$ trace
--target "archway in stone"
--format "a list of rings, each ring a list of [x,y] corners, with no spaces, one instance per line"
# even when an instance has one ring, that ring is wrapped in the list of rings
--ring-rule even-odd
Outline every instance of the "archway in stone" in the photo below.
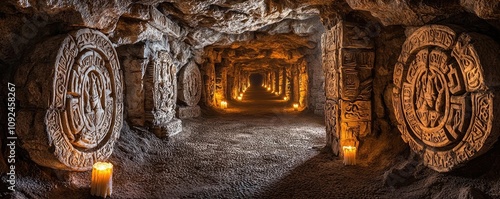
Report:
[[[263,78],[264,78],[261,74],[255,73],[254,73],[250,75],[250,82],[251,86],[257,87],[258,86],[262,86],[263,82]]]

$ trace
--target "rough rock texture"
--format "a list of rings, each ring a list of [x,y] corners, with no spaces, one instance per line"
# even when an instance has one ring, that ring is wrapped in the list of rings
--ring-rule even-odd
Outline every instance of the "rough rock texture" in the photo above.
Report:
[[[177,117],[181,119],[188,118],[199,117],[201,114],[201,110],[200,106],[196,105],[197,106],[185,106],[179,105],[176,110]]]
[[[396,189],[384,189],[380,179],[386,168],[406,162],[404,158],[397,159],[393,157],[408,155],[400,152],[409,147],[401,140],[393,105],[393,75],[404,41],[422,26],[430,24],[452,24],[463,27],[464,31],[491,37],[491,43],[500,43],[500,2],[496,0],[459,0],[449,1],[413,0],[382,1],[378,0],[260,0],[240,1],[218,0],[120,0],[116,1],[92,0],[62,0],[58,1],[40,0],[5,0],[0,3],[0,67],[2,89],[14,75],[36,46],[55,36],[86,28],[104,33],[116,49],[124,82],[124,118],[134,130],[124,129],[133,140],[120,139],[121,149],[114,151],[117,162],[124,161],[136,169],[146,165],[158,174],[164,171],[144,160],[149,150],[159,153],[150,160],[169,160],[158,165],[170,165],[176,157],[164,153],[183,144],[155,140],[150,142],[143,139],[152,135],[151,118],[146,119],[146,111],[159,112],[145,106],[153,99],[149,85],[144,84],[151,74],[147,69],[154,63],[160,52],[168,54],[179,78],[180,72],[194,62],[199,68],[202,82],[201,96],[198,105],[194,101],[190,108],[199,106],[204,114],[207,109],[219,107],[222,100],[228,100],[230,108],[242,92],[244,103],[248,98],[251,75],[259,74],[270,91],[279,93],[275,100],[290,99],[289,104],[298,103],[301,108],[318,114],[333,107],[332,101],[326,97],[324,88],[332,87],[324,73],[321,52],[325,44],[320,38],[322,33],[345,21],[363,25],[356,28],[365,34],[360,39],[367,37],[374,41],[375,63],[372,74],[371,109],[371,135],[366,137],[358,152],[358,157],[369,166],[344,169],[339,162],[332,162],[328,153],[320,154],[290,173],[261,196],[278,198],[295,197],[306,198],[319,197],[326,198],[339,193],[348,193],[355,197],[375,197],[440,198],[476,195],[477,191],[498,198],[500,191],[497,172],[493,168],[498,167],[498,145],[450,174],[440,174],[428,169],[417,170],[411,182]],[[78,186],[69,185],[70,189],[57,189],[66,185],[40,180],[53,171],[44,168],[29,171],[21,185],[33,190],[53,190],[47,195],[27,191],[17,194],[43,198],[82,191]],[[196,184],[197,193],[175,195],[181,197],[204,197],[217,196],[230,198],[255,195],[237,192],[247,186],[243,183],[232,181],[227,184]],[[33,128],[42,135],[45,130],[43,112],[33,115]],[[6,148],[2,133],[2,152],[0,156],[0,170],[4,171]],[[57,174],[78,184],[85,176]],[[195,119],[190,125],[212,125],[217,119],[205,121]],[[203,154],[187,164],[217,157],[213,154]],[[159,194],[164,190],[162,185],[147,188],[148,193]],[[341,115],[327,110],[325,120],[331,122]],[[18,157],[27,163],[29,156],[21,150]],[[124,186],[131,189],[122,196],[141,191],[131,186]],[[4,126],[7,118],[1,109],[0,122]],[[122,175],[124,184],[131,183],[132,179]],[[196,174],[203,175],[199,168],[190,167]],[[227,194],[214,190],[228,190],[223,187],[235,191]],[[179,129],[180,125],[175,118],[172,128]],[[185,151],[203,151],[204,148],[189,148]],[[485,69],[485,74],[493,74],[494,69]],[[0,90],[0,96],[6,96],[6,88]],[[180,98],[175,104],[187,106]],[[19,129],[21,133],[28,125],[23,123]],[[222,140],[226,134],[213,134]],[[173,176],[168,182],[181,181]],[[494,74],[488,81],[496,82]],[[51,60],[38,57],[40,62]],[[2,103],[7,104],[6,98],[1,98]],[[27,117],[22,111],[17,115]],[[196,145],[190,142],[186,146]]]

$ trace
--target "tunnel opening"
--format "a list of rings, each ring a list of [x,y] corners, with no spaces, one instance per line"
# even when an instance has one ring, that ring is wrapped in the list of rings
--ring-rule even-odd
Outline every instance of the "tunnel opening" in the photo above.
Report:
[[[250,86],[256,87],[261,86],[263,86],[263,78],[262,74],[254,73],[253,72],[250,76]]]

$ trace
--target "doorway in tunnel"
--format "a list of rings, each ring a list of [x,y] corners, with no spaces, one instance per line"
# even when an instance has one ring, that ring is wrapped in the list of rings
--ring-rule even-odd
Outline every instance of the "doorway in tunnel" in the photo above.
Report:
[[[263,81],[263,76],[261,74],[255,73],[250,75],[250,83],[252,87],[257,87],[261,85],[262,85]]]

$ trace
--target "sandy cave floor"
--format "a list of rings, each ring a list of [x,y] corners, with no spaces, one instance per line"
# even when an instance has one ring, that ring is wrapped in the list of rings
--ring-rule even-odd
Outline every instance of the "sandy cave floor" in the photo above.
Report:
[[[444,198],[455,195],[445,195],[441,189],[454,189],[457,183],[465,187],[469,184],[481,186],[483,180],[471,180],[454,177],[443,178],[442,174],[425,169],[421,171],[422,177],[415,185],[396,190],[383,186],[382,179],[384,169],[363,164],[354,166],[344,166],[341,161],[323,149],[325,141],[325,129],[323,117],[293,111],[284,101],[260,88],[250,88],[245,95],[243,102],[230,102],[228,110],[213,112],[205,112],[203,117],[183,120],[183,132],[166,140],[159,139],[145,129],[130,127],[125,124],[110,161],[114,164],[113,189],[112,198],[390,198],[401,196],[408,198],[416,198],[440,196]],[[18,175],[17,193],[10,195],[16,198],[90,198],[90,172],[72,172],[58,171],[34,165],[24,165],[30,170]],[[489,188],[499,188],[500,183]],[[434,190],[434,185],[440,188]]]

